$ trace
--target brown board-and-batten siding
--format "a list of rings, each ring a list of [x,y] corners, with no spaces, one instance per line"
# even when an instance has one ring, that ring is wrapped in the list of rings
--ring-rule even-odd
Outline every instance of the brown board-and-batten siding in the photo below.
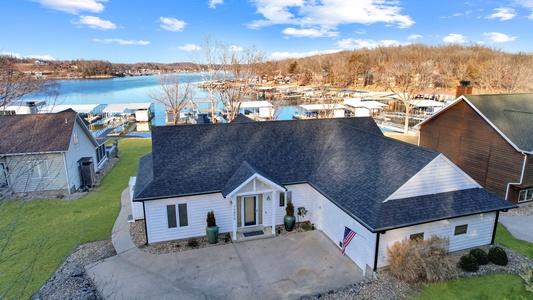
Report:
[[[420,134],[420,146],[426,147],[442,153],[482,186],[500,196],[505,197],[508,182],[519,182],[523,163],[523,155],[517,151],[472,108],[463,100],[457,102],[451,107],[421,125]],[[518,198],[509,196],[509,200],[516,203]]]

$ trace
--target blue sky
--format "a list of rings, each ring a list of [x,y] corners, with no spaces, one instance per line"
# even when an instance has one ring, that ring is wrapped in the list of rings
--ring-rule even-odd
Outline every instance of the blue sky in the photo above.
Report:
[[[465,1],[383,0],[126,0],[5,0],[0,3],[0,52],[25,57],[66,60],[79,59],[100,59],[118,63],[155,62],[165,63],[191,61],[202,47],[206,36],[214,40],[244,48],[255,46],[270,59],[279,59],[383,45],[398,45],[412,43],[421,43],[430,45],[479,43],[509,52],[533,52],[533,39],[530,30],[533,24],[533,0]]]

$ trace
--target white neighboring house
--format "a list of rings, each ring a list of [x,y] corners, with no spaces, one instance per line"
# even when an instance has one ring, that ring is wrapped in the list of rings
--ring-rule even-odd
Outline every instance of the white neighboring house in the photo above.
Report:
[[[95,182],[94,174],[100,169],[107,159],[105,144],[99,144],[92,135],[83,121],[75,111],[69,111],[47,114],[8,115],[0,116],[0,189],[9,189],[14,192],[31,192],[51,190],[64,190],[71,193],[84,186],[93,186]]]
[[[484,189],[440,153],[385,137],[370,117],[285,121],[246,122],[239,118],[239,123],[156,127],[152,131],[152,153],[141,158],[133,195],[133,203],[143,203],[148,243],[165,241],[205,235],[205,222],[207,211],[214,210],[220,232],[230,232],[233,240],[240,237],[239,232],[257,229],[275,235],[275,225],[282,225],[287,201],[292,201],[296,209],[304,208],[308,213],[296,216],[299,221],[309,221],[341,248],[345,226],[356,232],[356,236],[346,249],[346,253],[368,276],[387,264],[386,247],[405,238],[429,238],[432,234],[449,238],[451,251],[492,244],[500,211],[517,207]]]

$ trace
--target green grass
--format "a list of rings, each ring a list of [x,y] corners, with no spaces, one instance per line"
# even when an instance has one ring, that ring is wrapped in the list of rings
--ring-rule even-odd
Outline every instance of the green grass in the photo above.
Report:
[[[507,274],[502,273],[468,278],[462,278],[447,282],[435,284],[429,284],[425,286],[420,294],[412,299],[419,299],[533,299],[533,293],[526,291],[521,277],[517,275]],[[506,228],[499,222],[497,229],[495,242],[533,259],[533,244],[514,238]]]
[[[121,158],[115,166],[103,179],[100,187],[79,200],[59,200],[13,201],[0,204],[0,300],[4,292],[6,299],[19,298],[26,299],[35,293],[48,279],[76,246],[87,242],[109,238],[112,228],[121,206],[120,201],[121,192],[128,186],[129,177],[136,174],[139,158],[151,150],[151,139],[125,139],[119,141],[119,154]]]
[[[504,274],[494,274],[490,275],[459,279],[441,283],[427,285],[420,294],[413,298],[414,300],[431,299],[466,299],[471,300],[480,299],[493,299],[497,300],[510,299],[533,299],[533,293],[526,291],[521,279],[518,275]]]
[[[532,259],[533,259],[533,244],[525,241],[514,238],[508,230],[504,227],[502,223],[498,223],[495,242],[504,246]]]

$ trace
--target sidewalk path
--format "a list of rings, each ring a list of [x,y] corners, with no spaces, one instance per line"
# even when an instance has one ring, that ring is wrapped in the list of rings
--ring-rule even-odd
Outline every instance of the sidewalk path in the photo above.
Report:
[[[533,229],[532,231],[533,223],[533,216],[512,216],[500,215],[499,220],[510,232],[515,238],[533,243]]]
[[[84,267],[100,292],[106,299],[278,299],[295,298],[325,292],[364,280],[362,272],[350,259],[341,255],[339,250],[323,233],[318,230],[266,239],[210,247],[189,251],[156,255],[143,252],[137,248],[131,240],[127,218],[131,211],[129,193],[127,188],[122,194],[122,208],[113,228],[112,241],[118,255]]]

